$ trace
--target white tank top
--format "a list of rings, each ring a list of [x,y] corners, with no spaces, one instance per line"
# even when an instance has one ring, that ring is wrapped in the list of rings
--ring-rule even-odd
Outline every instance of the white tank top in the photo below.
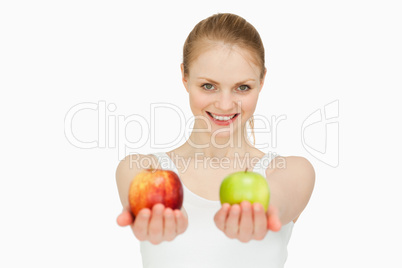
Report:
[[[246,267],[259,268],[276,268],[283,267],[287,257],[287,245],[289,241],[294,223],[293,221],[283,226],[279,232],[273,232],[269,231],[264,239],[260,241],[252,240],[247,243],[243,243],[236,239],[230,239],[221,231],[216,226],[214,220],[214,216],[221,206],[220,201],[212,201],[201,197],[192,192],[183,184],[184,196],[183,205],[188,215],[188,226],[185,232],[169,242],[165,241],[157,245],[153,245],[148,241],[140,241],[140,249],[144,268],[224,268],[228,267],[233,268],[242,268]],[[158,158],[161,168],[171,170],[178,173],[174,163],[166,153],[162,152],[153,154]],[[272,158],[272,154],[268,153],[255,166],[253,171],[259,173],[265,177],[265,170]]]

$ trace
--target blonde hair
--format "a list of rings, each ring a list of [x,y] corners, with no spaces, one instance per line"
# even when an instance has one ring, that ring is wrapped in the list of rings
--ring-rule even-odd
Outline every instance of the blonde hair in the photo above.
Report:
[[[252,62],[261,68],[260,79],[263,79],[266,70],[265,65],[265,52],[263,44],[258,31],[248,22],[243,18],[237,15],[229,13],[217,13],[199,22],[193,29],[188,36],[183,47],[183,69],[184,75],[188,76],[189,74],[191,64],[199,55],[213,47],[218,43],[223,43],[226,45],[235,45],[250,52]],[[254,124],[253,115],[249,120],[249,124],[252,132],[253,140],[255,146]]]

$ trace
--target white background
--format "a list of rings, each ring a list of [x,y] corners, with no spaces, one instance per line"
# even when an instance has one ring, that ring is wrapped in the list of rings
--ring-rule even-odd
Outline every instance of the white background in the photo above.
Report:
[[[201,20],[218,12],[230,12],[240,15],[253,24],[260,33],[266,49],[267,78],[255,113],[269,117],[287,115],[278,125],[275,151],[283,155],[302,155],[312,162],[316,171],[316,186],[310,203],[295,226],[289,248],[288,267],[401,267],[400,186],[401,115],[400,100],[402,66],[401,9],[396,1],[200,1],[191,4],[187,1],[81,1],[2,1],[0,5],[1,171],[0,198],[1,212],[0,231],[0,267],[140,267],[141,261],[137,242],[129,229],[118,227],[115,220],[121,209],[115,181],[115,169],[122,156],[132,152],[147,153],[161,150],[151,147],[149,139],[141,148],[123,151],[114,144],[141,139],[138,124],[120,125],[120,129],[106,122],[109,140],[93,149],[84,149],[73,145],[65,135],[65,119],[71,108],[82,103],[97,105],[101,102],[116,108],[106,112],[111,121],[137,114],[149,120],[151,103],[166,102],[177,106],[190,118],[188,96],[181,82],[180,69],[182,46],[189,32]],[[333,160],[339,157],[339,164],[333,167],[312,156],[303,145],[301,137],[303,122],[311,113],[334,101],[339,102],[339,116],[335,120],[339,126],[339,151],[331,152]],[[86,110],[76,114],[70,127],[77,138],[83,141],[93,141],[106,134],[104,128],[98,129],[98,115],[96,110]],[[172,141],[180,128],[180,119],[168,111],[157,117],[154,129],[159,143]],[[310,132],[310,142],[325,143],[325,129],[321,126]],[[257,134],[257,142],[268,138]]]

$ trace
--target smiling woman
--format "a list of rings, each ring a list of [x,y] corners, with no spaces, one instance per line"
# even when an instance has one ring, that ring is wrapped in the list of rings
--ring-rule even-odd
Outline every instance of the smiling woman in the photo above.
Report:
[[[140,240],[141,251],[144,267],[235,267],[283,267],[287,257],[287,245],[295,222],[306,206],[312,193],[315,179],[314,170],[309,161],[301,157],[281,157],[271,153],[262,152],[253,146],[246,135],[247,123],[253,126],[252,120],[266,75],[264,48],[260,36],[254,27],[244,19],[234,14],[225,13],[213,15],[197,24],[188,36],[183,48],[182,81],[189,96],[190,107],[195,118],[192,134],[183,145],[171,151],[145,155],[136,155],[136,165],[133,165],[132,156],[128,156],[120,162],[116,172],[116,179],[123,211],[117,219],[119,225],[131,227],[136,238]],[[128,190],[134,176],[149,166],[140,166],[140,162],[159,162],[159,168],[172,170],[178,174],[183,186],[184,195],[183,208],[174,210],[157,203],[150,209],[141,209],[134,219],[128,204]],[[258,173],[266,179],[270,190],[269,206],[266,212],[262,204],[246,201],[236,204],[220,203],[219,191],[222,181],[227,175],[246,169]],[[185,169],[178,164],[186,163]],[[227,165],[216,165],[217,161]],[[246,161],[251,158],[258,161]],[[238,161],[244,164],[238,166]]]
[[[263,79],[260,79],[260,67],[253,64],[251,53],[247,50],[241,48],[236,44],[222,42],[214,42],[215,45],[208,50],[194,58],[191,64],[191,72],[186,74],[184,63],[181,66],[184,86],[189,94],[190,100],[190,104],[193,114],[200,120],[195,120],[194,129],[204,129],[210,126],[210,133],[205,133],[203,137],[196,135],[205,141],[212,133],[216,132],[214,139],[218,144],[224,144],[228,142],[228,139],[247,141],[244,137],[242,130],[247,121],[251,119],[256,107],[259,93],[263,85]],[[224,131],[219,127],[231,125],[230,130]],[[204,117],[210,120],[211,121],[205,121]],[[238,119],[240,124],[235,124]]]

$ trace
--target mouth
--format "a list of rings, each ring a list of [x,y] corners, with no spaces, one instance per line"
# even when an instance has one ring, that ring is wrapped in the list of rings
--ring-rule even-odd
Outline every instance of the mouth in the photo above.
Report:
[[[239,113],[231,114],[216,114],[206,111],[206,112],[213,121],[214,122],[220,125],[228,125],[231,123],[238,117]]]

